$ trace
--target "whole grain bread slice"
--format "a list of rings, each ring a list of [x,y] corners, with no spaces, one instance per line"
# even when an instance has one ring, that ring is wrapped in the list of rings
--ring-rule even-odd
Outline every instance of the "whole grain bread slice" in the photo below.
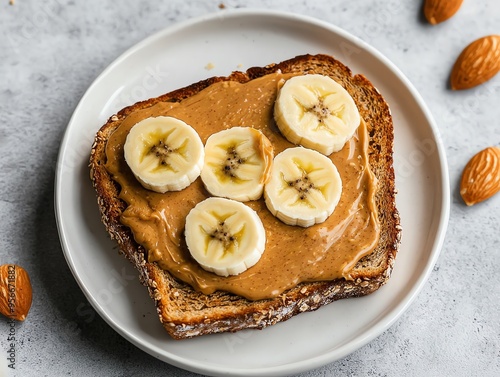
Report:
[[[288,319],[301,312],[311,311],[336,300],[370,294],[386,283],[391,273],[400,241],[401,230],[399,216],[395,203],[395,180],[393,166],[393,123],[388,105],[376,88],[362,74],[353,75],[350,69],[334,58],[326,55],[303,55],[279,63],[261,67],[253,67],[244,72],[234,72],[226,77],[213,77],[163,95],[127,107],[111,117],[96,134],[90,157],[90,175],[97,194],[97,201],[105,227],[111,237],[117,241],[121,253],[131,261],[138,271],[141,282],[147,287],[150,295],[155,301],[160,320],[167,332],[175,339],[189,338],[201,335],[252,328],[261,329]],[[351,274],[353,280],[339,279],[332,281],[303,283],[272,299],[251,301],[230,293],[219,291],[207,295],[196,291],[146,259],[147,253],[142,246],[136,243],[130,229],[120,223],[120,217],[127,205],[119,197],[120,188],[104,167],[106,160],[105,148],[107,140],[123,119],[133,112],[150,107],[160,102],[179,102],[220,81],[236,81],[242,83],[278,71],[285,73],[310,74],[315,73],[330,76],[344,87],[354,99],[362,116],[366,123],[369,135],[369,161],[371,168],[378,180],[376,199],[381,230],[379,242],[375,250],[357,263]]]

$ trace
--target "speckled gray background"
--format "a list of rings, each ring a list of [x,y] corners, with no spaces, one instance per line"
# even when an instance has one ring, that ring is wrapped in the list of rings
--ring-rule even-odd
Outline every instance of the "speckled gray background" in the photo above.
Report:
[[[54,170],[59,145],[70,116],[84,92],[100,72],[122,52],[149,35],[176,22],[213,12],[224,12],[219,7],[220,1],[119,1],[17,0],[13,6],[6,0],[0,1],[0,263],[18,263],[29,271],[34,289],[34,301],[28,320],[16,326],[16,370],[7,374],[14,376],[189,376],[193,374],[168,365],[141,351],[121,337],[96,314],[77,285],[65,261],[59,242],[53,210]],[[441,132],[447,155],[451,182],[451,219],[442,253],[425,287],[409,309],[391,328],[369,344],[341,360],[301,375],[305,377],[342,376],[500,376],[500,195],[469,209],[463,204],[458,192],[458,183],[462,169],[472,155],[483,148],[500,143],[500,75],[482,87],[461,93],[450,92],[446,84],[454,60],[465,45],[479,37],[500,32],[500,3],[496,0],[475,1],[465,0],[462,8],[452,20],[435,27],[428,26],[421,17],[421,0],[350,0],[312,1],[224,0],[226,8],[268,8],[297,12],[333,23],[371,44],[396,64],[420,92],[434,116]],[[7,362],[9,322],[0,317],[0,369]]]

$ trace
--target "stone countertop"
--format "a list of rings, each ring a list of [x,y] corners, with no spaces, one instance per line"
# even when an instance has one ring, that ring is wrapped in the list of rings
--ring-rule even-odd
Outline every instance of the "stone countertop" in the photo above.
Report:
[[[54,174],[59,145],[71,115],[84,92],[101,71],[125,50],[155,32],[180,21],[215,12],[225,12],[220,1],[112,1],[16,0],[14,6],[3,0],[0,5],[0,264],[17,263],[29,271],[34,289],[34,300],[28,319],[15,327],[15,371],[4,367],[8,363],[10,322],[0,318],[0,376],[5,369],[8,376],[190,376],[194,374],[166,364],[135,347],[116,332],[96,314],[79,288],[66,262],[60,246],[54,215]],[[281,10],[311,16],[332,23],[365,40],[396,64],[415,86],[432,112],[440,131],[447,155],[451,188],[451,216],[442,252],[428,281],[415,301],[393,326],[367,345],[340,360],[300,375],[304,377],[339,376],[500,376],[500,225],[500,194],[475,207],[466,207],[460,198],[458,184],[463,167],[477,151],[500,142],[500,75],[481,87],[464,92],[452,92],[446,84],[454,61],[466,44],[484,35],[500,33],[500,4],[497,0],[465,1],[456,17],[438,26],[429,26],[422,17],[422,1],[400,0],[275,1],[265,0],[224,0],[224,8],[260,8]]]

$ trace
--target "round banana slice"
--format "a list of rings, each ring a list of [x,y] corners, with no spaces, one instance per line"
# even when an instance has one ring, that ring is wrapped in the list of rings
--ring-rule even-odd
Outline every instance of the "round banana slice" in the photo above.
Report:
[[[256,212],[244,204],[240,202],[224,198],[211,197],[199,203],[191,210],[186,218],[185,231],[186,244],[192,256],[205,270],[213,272],[220,276],[238,275],[257,263],[265,248],[266,238],[264,226]]]
[[[128,165],[139,182],[146,188],[156,192],[163,193],[170,191],[179,191],[187,187],[200,175],[204,160],[204,150],[202,141],[196,131],[186,123],[173,117],[161,116],[153,117],[142,120],[132,127],[126,139],[124,147],[124,156]]]
[[[316,150],[327,156],[342,149],[347,140],[351,138],[360,123],[360,115],[353,99],[343,87],[329,77],[317,74],[297,76],[288,79],[278,93],[274,108],[274,117],[278,127],[283,135],[292,143]]]
[[[264,195],[266,204],[271,213],[286,224],[307,227],[323,222],[332,214],[340,199],[342,191],[342,183],[341,178],[336,167],[329,158],[313,150],[301,147],[287,148],[275,157],[270,179],[265,188]]]
[[[274,154],[272,144],[262,132],[249,127],[235,127],[212,134],[206,141],[204,166],[201,173],[201,178],[206,188],[212,195],[242,201],[256,200],[262,196],[264,185],[268,181]]]

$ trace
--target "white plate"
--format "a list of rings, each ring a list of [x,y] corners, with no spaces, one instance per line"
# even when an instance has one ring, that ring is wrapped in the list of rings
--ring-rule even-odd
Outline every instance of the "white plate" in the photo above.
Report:
[[[242,11],[225,11],[179,24],[155,34],[127,51],[106,69],[89,88],[74,112],[61,145],[56,176],[56,214],[62,246],[68,263],[81,288],[98,313],[119,333],[134,344],[159,359],[185,369],[210,375],[275,376],[296,373],[324,365],[349,354],[381,334],[403,313],[421,289],[436,262],[443,240],[449,213],[449,188],[445,157],[436,126],[418,93],[394,65],[365,43],[333,25],[306,17],[269,11],[246,10]],[[331,53],[357,73],[362,73],[372,81],[385,97],[391,107],[395,125],[395,166],[399,193],[397,200],[403,227],[403,240],[392,277],[387,285],[368,297],[339,301],[312,313],[304,313],[286,322],[261,331],[245,331],[234,334],[219,334],[182,341],[174,341],[163,331],[146,289],[138,283],[135,271],[125,259],[117,254],[116,245],[108,239],[100,220],[87,166],[89,153],[94,135],[107,118],[122,107],[214,75],[227,75],[233,70],[244,70],[251,66],[261,66],[306,53]]]

